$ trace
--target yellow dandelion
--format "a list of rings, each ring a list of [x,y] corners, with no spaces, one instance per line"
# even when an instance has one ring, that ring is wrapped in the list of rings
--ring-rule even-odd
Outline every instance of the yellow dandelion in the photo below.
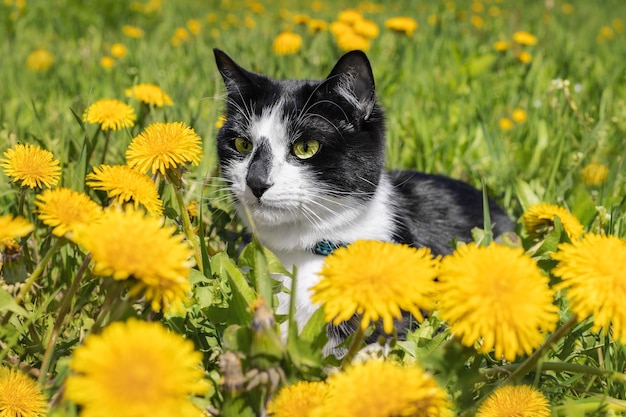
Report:
[[[357,21],[363,19],[363,15],[358,10],[352,9],[348,9],[341,11],[338,15],[338,21],[341,21],[346,23],[350,25],[352,25]]]
[[[513,123],[510,118],[505,117],[501,117],[498,123],[501,130],[509,130],[513,127]]]
[[[186,26],[190,33],[195,36],[199,35],[201,30],[202,25],[199,19],[188,19],[186,23]]]
[[[506,41],[500,40],[501,41],[496,41],[493,45],[493,47],[496,51],[503,52],[509,49],[510,44]]]
[[[101,334],[87,336],[85,343],[74,351],[70,364],[71,373],[66,382],[64,397],[81,406],[81,417],[98,417],[102,416],[131,417],[141,416],[166,417],[174,416],[197,417],[202,415],[202,411],[191,402],[191,395],[206,393],[209,384],[203,379],[202,355],[194,349],[194,344],[180,335],[169,331],[160,322],[144,322],[132,319],[125,323],[115,322],[106,327]]]
[[[56,188],[58,189],[46,190],[37,196],[36,206],[39,219],[48,226],[53,227],[52,233],[57,236],[61,237],[73,231],[76,226],[83,224],[89,224],[99,219],[102,214],[102,210],[100,206],[88,197],[86,194],[74,191],[68,188]]]
[[[145,32],[141,29],[137,27],[129,25],[123,25],[122,30],[123,34],[131,38],[139,38],[143,37],[144,33]]]
[[[10,239],[27,236],[33,229],[34,231],[34,226],[24,218],[20,216],[14,217],[10,215],[0,215],[0,242],[6,239]]]
[[[167,169],[173,169],[180,165],[188,163],[198,165],[202,155],[201,140],[194,130],[181,122],[163,123],[159,122],[150,125],[131,142],[126,153],[128,164],[131,168],[135,168],[143,173],[158,172],[165,175]]]
[[[502,10],[499,7],[495,6],[490,6],[488,11],[491,17],[498,17],[502,14]]]
[[[190,33],[186,28],[182,27],[179,27],[175,29],[174,34],[171,40],[171,44],[174,46],[178,46],[179,45],[183,42],[187,41],[191,39],[191,35]]]
[[[144,103],[158,107],[169,106],[173,105],[173,101],[169,95],[157,85],[144,83],[145,84],[138,84],[125,90],[125,96],[139,100]]]
[[[566,288],[570,308],[581,322],[592,315],[594,324],[593,330],[598,332],[601,328],[608,332],[612,329],[613,339],[626,343],[626,312],[623,305],[623,301],[626,296],[626,278],[623,272],[626,261],[626,241],[614,236],[587,234],[581,240],[568,244],[560,244],[557,252],[552,254],[552,258],[560,262],[551,272],[564,280],[555,287],[559,289]]]
[[[611,20],[611,24],[617,33],[623,33],[626,27],[625,21],[619,18],[614,18]]]
[[[572,4],[568,3],[565,3],[561,5],[561,12],[568,15],[573,13],[574,12],[574,8]]]
[[[226,115],[223,114],[219,116],[217,121],[215,123],[215,128],[217,129],[221,129],[227,119],[226,120]]]
[[[483,27],[484,26],[484,22],[483,18],[477,15],[472,15],[472,17],[470,19],[470,23],[475,27],[479,29]]]
[[[452,333],[458,337],[463,345],[471,347],[477,345],[477,350],[482,353],[488,353],[495,349],[495,359],[515,360],[517,355],[529,354],[543,342],[545,333],[554,329],[559,317],[557,308],[553,303],[553,292],[548,286],[548,278],[544,276],[534,260],[522,250],[494,244],[484,247],[468,244],[460,247],[451,255],[442,259],[437,294],[440,317],[448,322]]]
[[[512,120],[517,123],[522,123],[526,121],[527,119],[527,115],[526,111],[520,108],[515,108],[517,109],[514,109],[511,115]]]
[[[346,33],[353,33],[352,27],[348,24],[344,22],[340,21],[336,21],[331,23],[329,29],[332,34],[337,38],[341,36]]]
[[[538,238],[550,232],[554,226],[554,218],[558,217],[562,224],[565,231],[571,240],[576,240],[583,234],[584,229],[576,217],[575,217],[566,209],[562,207],[545,203],[532,205],[523,215],[522,221],[525,228],[531,236]]]
[[[369,50],[370,46],[370,41],[366,38],[351,30],[338,36],[337,36],[336,40],[339,47],[344,51],[358,50],[365,51]]]
[[[37,188],[50,187],[56,185],[59,181],[61,170],[60,165],[60,161],[55,159],[52,153],[35,145],[25,144],[18,144],[4,152],[4,158],[0,159],[0,163],[6,175],[14,182],[19,182],[22,187]]]
[[[311,301],[323,304],[325,320],[336,325],[351,318],[356,314],[362,315],[361,328],[366,329],[371,322],[382,319],[384,331],[391,334],[393,328],[393,319],[401,318],[401,310],[409,312],[419,321],[423,320],[420,309],[430,309],[432,305],[431,298],[435,288],[434,280],[437,273],[438,259],[434,258],[428,248],[417,249],[389,242],[369,241],[362,240],[337,250],[326,258],[320,273],[321,280],[312,289]]]
[[[590,186],[598,186],[604,184],[608,177],[609,172],[608,167],[602,164],[598,163],[590,163],[584,167],[581,172],[581,179],[584,184]]]
[[[113,57],[117,58],[121,58],[127,55],[128,51],[125,45],[121,43],[114,43],[111,47],[110,52]]]
[[[295,14],[292,18],[293,23],[297,24],[306,25],[311,19],[308,15],[302,14]]]
[[[286,55],[293,54],[299,51],[302,45],[302,37],[296,33],[290,32],[282,32],[274,39],[273,44],[273,51],[278,55]]]
[[[385,27],[394,31],[401,32],[405,33],[407,36],[411,36],[418,27],[417,22],[413,18],[402,16],[394,17],[386,20]]]
[[[136,210],[141,205],[152,215],[161,215],[162,211],[162,204],[155,184],[151,178],[144,174],[138,172],[125,165],[103,165],[95,167],[93,172],[87,175],[85,183],[93,189],[106,191],[109,198],[115,200],[118,204],[123,205],[131,202]]]
[[[128,207],[124,210],[108,209],[99,221],[75,227],[74,240],[91,253],[94,261],[93,273],[98,276],[111,277],[116,280],[136,279],[131,284],[131,295],[144,295],[151,303],[152,309],[156,311],[180,309],[191,288],[188,277],[190,268],[193,264],[191,260],[192,251],[181,234],[173,234],[177,228],[165,226],[160,218],[147,216],[142,212]]]
[[[528,385],[512,386],[506,386],[499,388],[490,395],[479,408],[475,417],[501,417],[505,416],[526,417],[549,417],[552,415],[549,403],[546,397],[539,391],[533,387]]]
[[[526,64],[532,62],[532,55],[526,51],[522,51],[517,54],[517,56],[518,60],[523,63]]]
[[[475,13],[479,14],[483,12],[484,12],[484,5],[481,3],[476,1],[472,4],[471,9],[474,13]]]
[[[111,130],[117,130],[134,126],[136,115],[134,110],[131,106],[116,99],[103,99],[95,102],[86,109],[83,115],[83,121],[93,124],[99,124],[102,131]]]
[[[526,31],[519,31],[514,33],[512,37],[513,41],[521,45],[530,45],[528,46],[535,45],[537,42],[537,37]]]
[[[371,360],[355,364],[345,371],[331,375],[327,380],[328,388],[327,397],[321,406],[311,411],[308,416],[315,417],[355,417],[359,416],[380,417],[411,416],[424,416],[435,417],[452,415],[446,393],[436,382],[433,377],[416,365],[410,365],[404,366],[391,362],[377,360]]]
[[[22,372],[5,367],[0,367],[0,416],[5,417],[37,417],[45,415],[47,411],[47,403],[41,389],[37,383]]]
[[[31,52],[28,56],[26,60],[26,66],[30,71],[37,72],[44,72],[49,70],[54,65],[55,57],[53,53],[43,48],[39,48]]]
[[[353,27],[354,32],[364,37],[369,39],[373,39],[379,36],[380,31],[378,25],[374,22],[370,20],[366,19],[361,19],[354,22]]]
[[[322,405],[328,393],[328,387],[326,383],[322,382],[316,382],[300,381],[292,385],[282,388],[270,402],[267,408],[267,415],[274,417],[291,417],[296,416],[309,417],[312,410]]]
[[[100,60],[100,64],[103,68],[108,69],[112,68],[115,64],[115,60],[110,56],[102,56]]]
[[[307,26],[310,32],[315,33],[316,33],[327,30],[329,25],[326,21],[319,19],[312,19],[308,22]]]

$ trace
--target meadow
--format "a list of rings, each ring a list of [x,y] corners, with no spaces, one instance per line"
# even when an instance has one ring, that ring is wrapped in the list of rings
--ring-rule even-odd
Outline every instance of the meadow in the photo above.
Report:
[[[519,2],[508,0],[390,2],[224,0],[220,1],[4,0],[0,5],[0,264],[0,416],[199,415],[526,416],[626,415],[626,311],[626,254],[626,7],[621,0]],[[289,318],[272,314],[280,287],[270,274],[291,274],[255,239],[250,240],[234,212],[219,172],[215,142],[225,104],[225,88],[214,63],[213,48],[222,49],[243,67],[276,78],[323,79],[346,50],[363,49],[372,63],[378,97],[386,113],[388,167],[413,169],[456,177],[486,191],[517,221],[516,234],[492,243],[489,216],[472,245],[460,245],[453,255],[442,260],[392,246],[376,287],[391,279],[410,285],[414,276],[397,266],[408,257],[422,276],[420,292],[401,299],[333,311],[333,294],[319,290],[322,307],[299,335]],[[366,318],[390,320],[403,301],[411,311],[431,311],[406,340],[363,350],[363,337],[371,331]],[[358,313],[363,325],[347,343],[347,358],[324,357],[325,325],[341,315]],[[353,265],[354,275],[367,274],[368,247],[356,246],[333,259]],[[168,156],[158,155],[150,140],[173,133],[179,142]],[[290,322],[288,339],[281,339],[276,323]]]

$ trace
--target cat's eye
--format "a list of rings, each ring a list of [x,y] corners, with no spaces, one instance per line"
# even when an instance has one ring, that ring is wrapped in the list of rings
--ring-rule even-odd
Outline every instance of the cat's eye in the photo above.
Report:
[[[292,148],[293,154],[298,158],[302,160],[308,159],[314,156],[320,149],[320,145],[319,141],[312,139],[302,140],[295,142]]]
[[[240,153],[246,155],[252,152],[253,147],[253,143],[246,139],[241,137],[237,137],[235,140],[234,145],[235,143],[235,149]]]

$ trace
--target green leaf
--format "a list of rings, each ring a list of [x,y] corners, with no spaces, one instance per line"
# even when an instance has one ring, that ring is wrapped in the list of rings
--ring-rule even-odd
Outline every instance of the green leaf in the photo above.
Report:
[[[0,312],[9,311],[19,315],[24,316],[28,315],[28,312],[23,308],[17,304],[11,294],[4,289],[0,287]]]

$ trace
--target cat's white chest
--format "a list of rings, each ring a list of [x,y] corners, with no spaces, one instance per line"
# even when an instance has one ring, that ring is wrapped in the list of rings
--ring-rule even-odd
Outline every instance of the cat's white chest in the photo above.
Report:
[[[278,294],[279,305],[277,311],[278,314],[288,314],[289,310],[290,299],[295,290],[295,319],[300,331],[319,307],[311,302],[311,289],[320,279],[318,274],[323,265],[325,257],[302,250],[300,251],[285,252],[276,254],[279,258],[284,266],[289,270],[296,269],[295,289],[290,277],[280,276],[276,278],[281,280],[286,288],[290,289],[291,293],[283,292]]]

